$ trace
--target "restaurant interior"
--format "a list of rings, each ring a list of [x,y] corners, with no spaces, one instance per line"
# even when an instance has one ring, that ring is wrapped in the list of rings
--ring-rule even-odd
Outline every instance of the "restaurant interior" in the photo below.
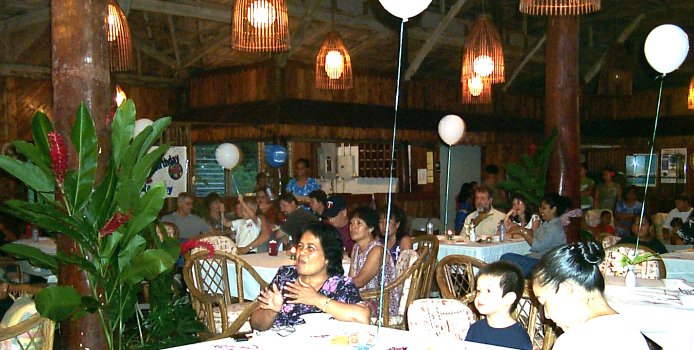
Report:
[[[473,326],[483,321],[493,330],[494,318],[479,305],[481,280],[508,255],[532,257],[544,226],[561,218],[562,243],[552,254],[598,246],[602,255],[594,270],[603,283],[600,292],[585,298],[603,300],[605,308],[629,321],[619,325],[642,336],[605,338],[605,344],[643,344],[651,349],[694,349],[694,332],[673,320],[694,318],[694,236],[694,216],[683,215],[678,232],[670,214],[692,212],[694,184],[694,59],[688,53],[694,28],[694,2],[685,0],[162,0],[9,0],[0,2],[0,200],[5,204],[0,210],[0,298],[4,297],[0,345],[15,349],[212,349],[266,349],[278,347],[385,349],[488,349],[527,348],[523,345],[472,340]],[[306,237],[319,239],[327,261],[328,247],[317,226],[296,235],[284,228],[295,210],[313,213],[324,223],[347,230],[339,245],[352,240],[338,273],[356,291],[357,303],[325,294],[320,284],[308,292],[288,286],[296,302],[284,300],[276,311],[273,290],[286,265],[295,266],[302,286],[310,262]],[[550,300],[539,292],[549,283],[573,306],[554,281],[552,263],[537,255],[535,274],[524,274],[511,314],[535,349],[568,349],[578,330],[549,309]],[[379,281],[373,289],[362,285],[356,253],[364,249],[351,221],[368,221],[365,206],[389,223],[397,217],[394,205],[405,215],[401,224],[409,246],[388,259],[389,240],[404,241],[386,224],[381,230],[379,260],[371,277]],[[204,218],[209,229],[187,235],[188,224],[167,226],[177,233],[164,236],[166,217],[180,214],[186,195],[192,195],[192,213]],[[492,199],[504,216],[489,235],[462,213],[483,217],[477,195]],[[309,205],[309,195],[290,188],[309,179],[324,193],[324,207],[338,206],[338,214],[322,215]],[[260,236],[244,247],[232,221],[258,220]],[[299,323],[281,322],[285,310],[300,304],[312,309]],[[532,204],[533,218],[513,222],[516,199]],[[619,193],[608,208],[599,201],[598,191],[611,184]],[[222,203],[219,226],[209,223],[209,202]],[[621,204],[637,203],[623,227]],[[298,209],[284,210],[292,191]],[[649,248],[646,239],[658,241],[664,252]],[[258,197],[258,189],[272,200],[266,207]],[[281,315],[266,325],[267,310]],[[345,224],[333,224],[345,209]],[[603,224],[618,230],[602,233]]]

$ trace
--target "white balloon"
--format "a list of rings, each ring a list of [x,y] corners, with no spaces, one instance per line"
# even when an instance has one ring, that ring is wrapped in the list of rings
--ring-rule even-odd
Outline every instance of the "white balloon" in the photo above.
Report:
[[[405,21],[419,14],[427,9],[432,0],[379,0],[382,6],[390,13],[397,17],[401,18]]]
[[[650,32],[646,39],[644,46],[644,52],[648,62],[655,70],[663,74],[669,73],[677,69],[682,64],[686,57],[689,49],[689,42],[687,34],[678,26],[670,24],[666,24],[657,27]]]
[[[135,137],[147,127],[153,124],[153,121],[145,118],[141,119],[139,119],[135,121],[133,134],[133,138]]]
[[[465,123],[459,116],[455,115],[447,115],[440,120],[438,126],[438,131],[439,135],[444,142],[450,146],[458,142],[462,137],[465,131]]]
[[[233,144],[229,143],[223,143],[216,148],[215,155],[217,161],[223,168],[227,169],[231,169],[235,167],[238,163],[240,159],[240,152],[237,146]]]

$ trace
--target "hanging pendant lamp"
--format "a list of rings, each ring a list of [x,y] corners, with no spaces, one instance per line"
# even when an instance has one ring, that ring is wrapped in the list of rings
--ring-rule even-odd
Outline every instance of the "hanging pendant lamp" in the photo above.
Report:
[[[498,32],[495,27],[491,17],[485,13],[477,17],[469,34],[465,41],[465,53],[463,57],[462,76],[462,80],[469,79],[473,77],[477,77],[484,78],[492,83],[501,83],[505,81],[504,72],[504,61],[502,41]]]
[[[317,89],[338,90],[351,89],[353,86],[353,81],[351,59],[349,53],[337,31],[330,31],[326,37],[322,45],[316,58],[315,85]]]
[[[487,104],[492,103],[491,88],[491,83],[488,79],[477,76],[466,78],[462,82],[462,104]]]
[[[570,16],[581,15],[599,11],[601,7],[601,0],[520,0],[519,10],[523,13],[533,15],[558,16]]]
[[[131,36],[126,16],[118,5],[114,0],[109,0],[107,8],[107,38],[109,57],[109,67],[111,72],[126,71],[133,69],[134,65],[134,59]]]
[[[237,0],[234,6],[232,34],[232,48],[241,51],[252,51],[256,52],[260,51],[273,52],[290,50],[290,39],[288,22],[287,7],[285,0]]]
[[[688,96],[688,109],[693,110],[694,110],[694,77],[692,77],[692,78],[689,85]]]

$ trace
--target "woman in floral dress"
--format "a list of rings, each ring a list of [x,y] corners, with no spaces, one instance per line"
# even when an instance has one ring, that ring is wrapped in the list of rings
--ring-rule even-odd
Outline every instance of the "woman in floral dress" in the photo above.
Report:
[[[375,210],[369,207],[359,207],[352,212],[350,219],[350,236],[355,242],[352,252],[351,258],[352,258],[349,275],[361,292],[380,288],[382,277],[382,271],[383,255],[386,251],[380,239],[379,217]],[[385,260],[385,285],[395,279],[395,266],[391,257]],[[397,315],[399,300],[399,294],[396,288],[391,291],[389,310],[390,315]],[[368,303],[372,311],[375,316],[378,309],[377,303]]]
[[[349,277],[344,276],[342,264],[342,253],[343,249],[341,237],[335,228],[325,223],[315,222],[306,227],[297,245],[296,266],[282,266],[269,286],[261,292],[258,298],[259,305],[252,315],[250,321],[252,328],[258,330],[266,330],[274,326],[285,326],[305,323],[301,316],[306,314],[323,312],[328,313],[337,320],[368,323],[370,319],[370,310],[362,301],[357,288]]]

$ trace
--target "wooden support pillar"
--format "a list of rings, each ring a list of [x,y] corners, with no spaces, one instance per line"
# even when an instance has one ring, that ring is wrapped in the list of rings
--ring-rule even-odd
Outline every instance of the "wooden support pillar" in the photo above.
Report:
[[[97,178],[102,173],[110,153],[110,142],[105,124],[105,118],[111,106],[108,54],[106,39],[106,22],[107,0],[62,0],[51,2],[52,70],[54,125],[57,131],[68,139],[78,105],[83,101],[95,122],[100,150]],[[76,321],[61,322],[61,340],[63,349],[106,349],[106,344],[97,314],[90,314]],[[61,265],[59,271],[60,284],[74,286],[82,296],[90,294],[90,287],[84,272],[78,270],[75,265]],[[74,241],[59,233],[57,241],[58,250],[66,253],[70,252],[81,255]],[[72,150],[68,166],[72,168],[76,166],[75,154]]]
[[[569,16],[553,16],[548,18],[546,49],[546,58],[545,135],[550,135],[553,129],[557,128],[558,136],[550,162],[548,177],[548,191],[555,192],[570,198],[574,208],[580,208],[580,180],[579,176],[580,164],[579,92],[579,21],[577,17]],[[575,221],[566,229],[567,239],[571,242],[579,240],[580,236],[580,228]]]

